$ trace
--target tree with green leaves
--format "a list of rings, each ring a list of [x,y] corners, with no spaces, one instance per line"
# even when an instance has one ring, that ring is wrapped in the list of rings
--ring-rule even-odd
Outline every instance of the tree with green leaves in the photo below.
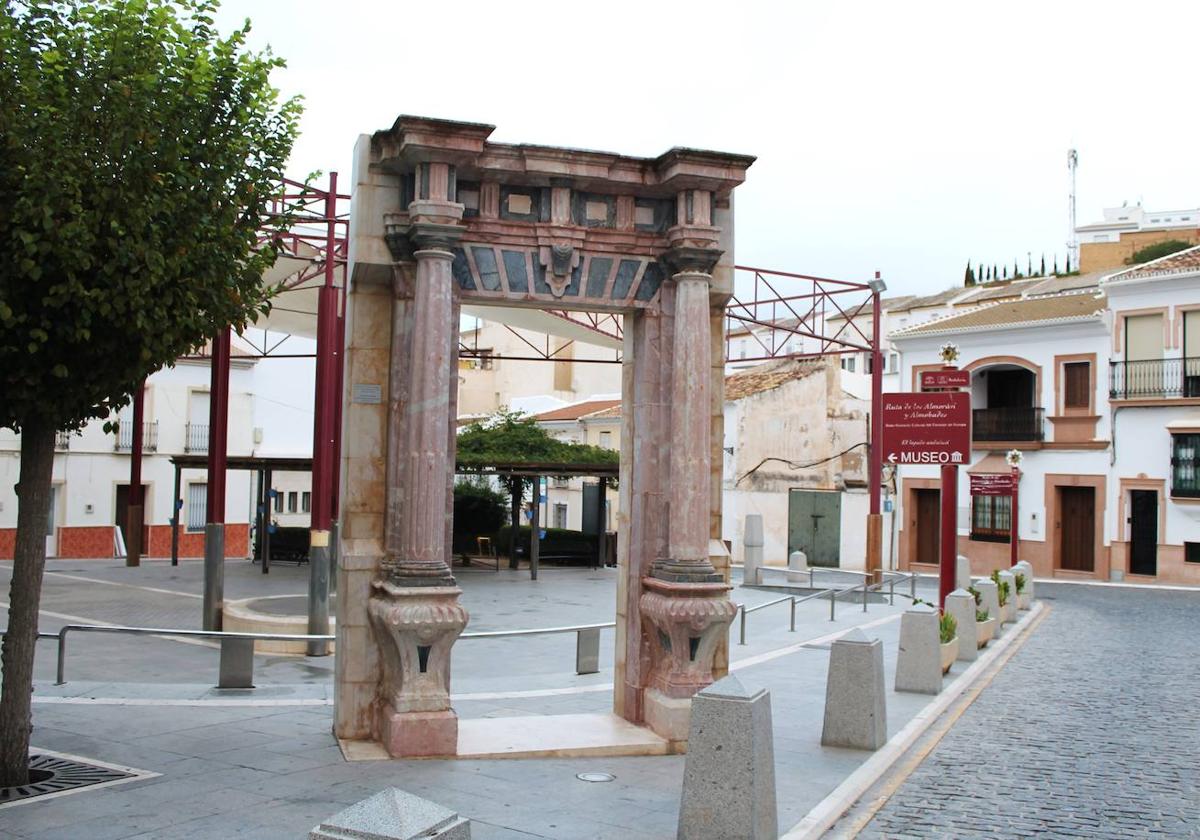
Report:
[[[284,63],[270,54],[247,51],[248,24],[223,38],[213,24],[217,3],[204,0],[0,0],[0,261],[0,425],[21,433],[17,531],[0,700],[0,787],[27,783],[32,677],[56,431],[78,428],[90,418],[104,418],[125,404],[142,379],[230,327],[238,329],[269,306],[260,278],[277,256],[264,234],[286,229],[290,219],[268,213],[268,199],[277,192],[298,127],[299,101],[281,102],[268,77]]]

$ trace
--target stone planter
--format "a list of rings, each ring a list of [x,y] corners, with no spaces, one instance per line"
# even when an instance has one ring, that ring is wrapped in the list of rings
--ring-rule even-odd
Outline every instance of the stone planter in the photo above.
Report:
[[[996,620],[990,616],[986,621],[976,621],[976,627],[977,647],[981,649],[985,647],[994,637]]]
[[[944,674],[948,672],[951,666],[957,657],[958,649],[959,639],[957,636],[948,642],[940,644],[940,652],[942,672]]]
[[[1019,610],[1029,610],[1031,606],[1032,598],[1026,591],[1017,595],[1017,605]]]

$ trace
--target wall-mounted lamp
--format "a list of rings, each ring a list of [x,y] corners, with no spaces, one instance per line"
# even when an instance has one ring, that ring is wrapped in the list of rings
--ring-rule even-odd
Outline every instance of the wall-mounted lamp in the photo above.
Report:
[[[886,283],[881,278],[879,272],[876,272],[875,278],[869,281],[868,285],[872,292],[882,294],[887,288]]]

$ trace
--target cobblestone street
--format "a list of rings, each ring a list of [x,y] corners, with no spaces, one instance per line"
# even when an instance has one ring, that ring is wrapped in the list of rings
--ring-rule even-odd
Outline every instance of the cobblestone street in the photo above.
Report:
[[[1200,716],[1197,709],[1200,669],[1194,646],[1200,626],[1200,601],[1194,593],[1039,584],[1038,595],[1053,607],[1047,618],[859,835],[864,838],[1102,837],[1200,837]]]

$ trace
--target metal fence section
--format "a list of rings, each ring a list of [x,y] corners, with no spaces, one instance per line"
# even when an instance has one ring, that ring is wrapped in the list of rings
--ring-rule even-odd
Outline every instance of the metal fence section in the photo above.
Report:
[[[208,452],[209,428],[208,424],[189,423],[185,424],[185,436],[184,449],[185,453],[203,454]]]

